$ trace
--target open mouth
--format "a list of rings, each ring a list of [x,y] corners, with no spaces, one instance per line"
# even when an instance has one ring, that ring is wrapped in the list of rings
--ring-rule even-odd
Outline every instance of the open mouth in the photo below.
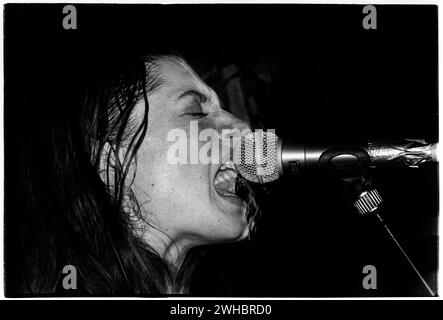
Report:
[[[249,236],[255,229],[256,221],[258,218],[260,211],[257,204],[254,199],[255,191],[248,181],[239,174],[233,162],[234,161],[228,161],[219,168],[214,177],[214,188],[219,195],[226,198],[226,199],[239,205],[245,204],[247,205],[247,209],[245,213],[246,220],[248,224]]]
[[[216,174],[214,178],[214,186],[217,192],[222,195],[225,196],[237,197],[245,201],[248,191],[246,187],[246,180],[238,173],[233,161],[230,160],[223,164],[219,169]]]

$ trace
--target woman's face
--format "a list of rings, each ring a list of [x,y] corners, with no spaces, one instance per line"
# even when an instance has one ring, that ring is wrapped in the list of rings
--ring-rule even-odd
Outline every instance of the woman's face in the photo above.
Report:
[[[249,230],[246,218],[246,203],[237,196],[222,190],[232,188],[236,177],[232,170],[226,170],[220,174],[219,170],[224,163],[231,159],[229,148],[220,144],[218,160],[208,164],[199,160],[195,163],[195,148],[191,147],[195,143],[199,151],[208,141],[198,141],[198,134],[204,130],[209,133],[216,132],[221,136],[223,130],[225,134],[236,129],[241,131],[248,128],[247,124],[221,108],[219,99],[214,91],[205,84],[185,62],[177,58],[162,58],[156,62],[163,81],[161,86],[148,95],[149,108],[147,133],[137,154],[137,172],[132,188],[149,222],[180,244],[186,247],[209,243],[239,240],[247,236]],[[187,153],[184,158],[186,163],[173,163],[170,158],[183,150]],[[135,115],[144,111],[144,102],[142,101],[136,106]],[[183,132],[180,138],[172,133]],[[217,150],[211,149],[212,155]],[[190,164],[192,157],[195,164]],[[179,144],[181,149],[177,150]]]

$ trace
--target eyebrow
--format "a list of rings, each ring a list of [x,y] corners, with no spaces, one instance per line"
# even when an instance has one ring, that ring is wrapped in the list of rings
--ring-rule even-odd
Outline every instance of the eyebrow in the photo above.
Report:
[[[209,97],[206,95],[196,90],[192,89],[191,90],[187,90],[183,93],[178,96],[177,100],[178,100],[187,96],[194,96],[198,98],[201,102],[205,102],[209,100]]]

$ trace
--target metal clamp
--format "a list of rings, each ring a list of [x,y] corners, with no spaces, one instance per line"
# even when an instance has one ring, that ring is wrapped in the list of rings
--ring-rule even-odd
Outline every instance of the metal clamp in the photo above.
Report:
[[[362,192],[354,203],[354,206],[358,211],[360,215],[363,215],[376,211],[379,207],[383,200],[376,189],[372,189],[374,190],[366,191]]]

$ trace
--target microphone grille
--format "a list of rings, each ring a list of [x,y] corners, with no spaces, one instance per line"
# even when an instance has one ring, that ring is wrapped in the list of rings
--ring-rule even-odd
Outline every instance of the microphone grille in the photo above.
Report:
[[[241,142],[234,152],[234,162],[236,165],[237,169],[244,178],[250,181],[258,183],[266,183],[276,180],[279,176],[277,162],[277,148],[278,138],[276,134],[272,132],[266,132],[259,130],[246,135],[241,138]]]

